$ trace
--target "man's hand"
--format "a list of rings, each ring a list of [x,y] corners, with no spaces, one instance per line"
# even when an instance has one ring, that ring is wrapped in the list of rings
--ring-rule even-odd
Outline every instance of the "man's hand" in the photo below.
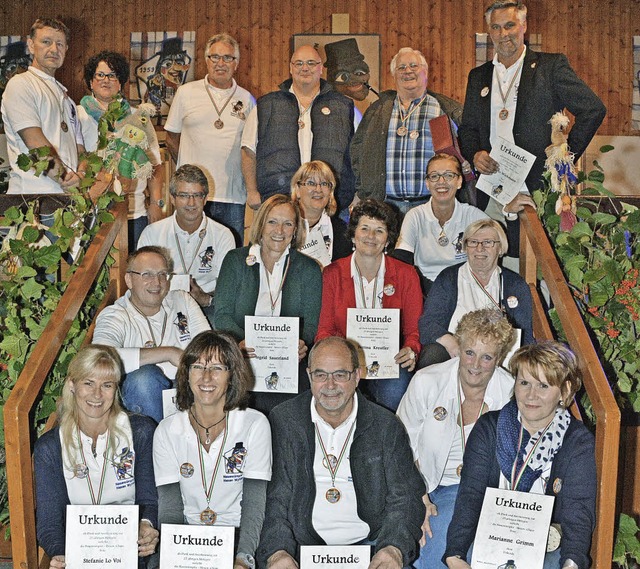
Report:
[[[306,356],[308,349],[308,348],[305,343],[302,339],[299,339],[298,356],[299,363]]]
[[[204,291],[202,289],[198,284],[193,277],[190,277],[190,294],[198,304],[202,307],[207,307],[211,304],[212,300],[212,296]]]
[[[436,339],[436,342],[442,345],[447,351],[452,358],[459,356],[460,352],[459,344],[456,338],[451,333],[447,333],[442,336]]]
[[[138,557],[143,557],[148,556],[154,553],[157,544],[159,540],[159,532],[154,528],[151,525],[147,520],[141,520],[139,527],[138,552]]]
[[[63,555],[58,555],[51,558],[49,567],[51,568],[49,569],[63,569],[66,567],[65,560],[65,556]]]
[[[254,358],[256,357],[255,348],[251,347],[247,347],[244,339],[239,342],[239,347],[243,353],[245,357],[250,358]]]
[[[521,192],[514,197],[512,201],[507,204],[504,208],[505,213],[517,213],[523,210],[525,206],[530,206],[536,209],[536,205],[534,201],[531,196],[525,193]]]
[[[452,556],[445,559],[448,569],[471,569],[471,566],[464,560],[458,557],[454,557]]]
[[[484,150],[482,150],[477,152],[474,156],[473,161],[475,169],[481,174],[487,175],[496,173],[499,169],[499,164]]]
[[[298,569],[298,564],[295,560],[290,554],[283,550],[279,550],[270,556],[267,562],[267,569]]]
[[[253,210],[258,210],[261,204],[261,196],[257,190],[251,190],[247,189],[247,205]]]
[[[389,545],[378,551],[372,558],[368,569],[402,569],[403,565],[403,561],[402,554],[397,547]]]
[[[422,548],[426,545],[426,540],[425,535],[429,535],[429,538],[433,538],[432,531],[430,525],[430,516],[437,516],[437,509],[436,505],[431,502],[427,493],[423,497],[423,501],[426,507],[425,518],[422,527],[423,535],[421,538],[419,543]]]

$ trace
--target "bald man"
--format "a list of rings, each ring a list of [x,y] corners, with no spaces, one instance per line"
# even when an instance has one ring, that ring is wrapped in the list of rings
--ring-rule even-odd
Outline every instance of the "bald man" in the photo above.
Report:
[[[353,101],[334,90],[329,83],[321,79],[322,63],[320,56],[313,47],[306,45],[295,50],[290,62],[291,79],[284,81],[277,90],[261,97],[249,116],[242,137],[242,169],[247,189],[247,204],[256,210],[264,200],[274,194],[290,194],[290,179],[300,165],[311,160],[323,160],[333,168],[338,178],[336,196],[340,209],[346,208],[354,197],[355,186],[349,151],[349,147],[354,131],[354,108]]]

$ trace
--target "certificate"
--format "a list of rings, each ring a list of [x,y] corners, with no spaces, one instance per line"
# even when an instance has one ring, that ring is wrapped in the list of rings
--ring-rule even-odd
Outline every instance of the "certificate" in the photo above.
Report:
[[[267,317],[245,316],[245,340],[246,346],[254,348],[256,357],[249,359],[252,368],[255,376],[255,385],[253,391],[257,392],[280,393],[298,393],[298,355],[299,321],[298,317]]]
[[[162,391],[163,413],[163,418],[166,418],[178,412],[176,401],[177,392],[176,388],[170,388]]]
[[[160,569],[226,569],[232,567],[234,562],[234,527],[216,526],[184,525],[162,524],[161,528]]]
[[[504,206],[511,202],[523,187],[525,180],[535,160],[535,156],[529,152],[500,137],[499,144],[492,148],[490,155],[499,165],[499,170],[496,174],[487,175],[483,174],[478,177],[476,187],[484,192]]]
[[[66,569],[79,569],[87,567],[104,567],[130,569],[138,565],[138,505],[67,505],[65,559]]]
[[[400,309],[365,309],[349,308],[347,312],[347,328],[346,335],[348,339],[354,341],[361,347],[364,355],[366,370],[366,379],[399,378],[399,366],[394,359],[400,349]]]
[[[345,546],[300,546],[300,569],[367,569],[370,563],[371,555],[371,546],[367,545],[349,545]]]
[[[551,516],[555,497],[551,496],[491,488],[487,488],[474,542],[471,566],[475,569],[495,569],[499,567],[510,567],[521,569],[539,569],[543,568]]]

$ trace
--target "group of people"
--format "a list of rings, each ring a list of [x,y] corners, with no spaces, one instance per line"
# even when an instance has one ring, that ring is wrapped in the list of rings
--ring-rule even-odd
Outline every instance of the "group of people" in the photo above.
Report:
[[[165,125],[167,146],[178,167],[168,186],[173,214],[163,220],[162,172],[157,140],[150,140],[151,179],[121,185],[129,197],[131,254],[126,262],[126,294],[98,314],[92,345],[82,350],[69,368],[59,412],[59,426],[39,439],[35,449],[38,539],[56,567],[63,567],[66,504],[140,504],[139,552],[142,559],[156,554],[161,523],[217,524],[236,527],[236,568],[296,568],[301,544],[364,544],[374,546],[371,568],[467,568],[485,487],[555,495],[553,521],[563,527],[560,548],[547,554],[545,568],[586,568],[596,506],[593,437],[566,409],[581,384],[574,354],[560,343],[534,343],[530,286],[499,261],[518,249],[516,213],[534,204],[528,192],[539,187],[552,114],[567,107],[576,118],[568,142],[575,155],[582,153],[604,117],[604,106],[561,55],[532,52],[525,44],[526,8],[521,2],[498,0],[485,13],[496,56],[470,73],[465,106],[427,89],[428,65],[420,51],[403,47],[390,62],[396,90],[383,92],[359,121],[352,100],[322,78],[322,58],[311,45],[297,48],[290,61],[291,79],[257,100],[234,80],[241,56],[237,40],[225,33],[210,37],[205,49],[207,76],[178,88]],[[106,50],[89,59],[83,76],[90,92],[76,107],[55,77],[68,48],[69,30],[60,21],[36,20],[27,43],[34,60],[28,71],[10,80],[1,102],[12,169],[9,193],[56,193],[76,185],[86,169],[81,152],[96,149],[99,119],[117,99],[127,115],[135,112],[122,97],[130,69],[124,56]],[[261,355],[246,341],[246,316],[299,318],[297,394],[255,392],[250,360]],[[480,175],[500,168],[488,154],[502,136],[537,156],[525,187],[504,209],[487,202],[481,208],[459,201],[465,159]],[[354,343],[346,339],[349,308],[400,310],[396,378],[373,378]],[[445,113],[459,126],[461,156],[436,152],[428,121]],[[17,155],[40,145],[52,148],[51,168],[39,177],[16,168]],[[176,387],[176,413],[164,418],[163,391]],[[243,244],[245,205],[255,210],[247,247]]]

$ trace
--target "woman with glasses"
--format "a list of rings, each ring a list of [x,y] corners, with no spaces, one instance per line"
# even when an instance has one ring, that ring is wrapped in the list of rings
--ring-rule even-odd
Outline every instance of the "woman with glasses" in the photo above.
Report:
[[[39,544],[51,559],[50,567],[57,569],[65,567],[65,544],[66,506],[71,504],[82,505],[139,504],[138,555],[142,558],[152,554],[158,542],[158,503],[153,469],[152,444],[156,423],[148,417],[126,413],[122,407],[118,389],[123,373],[123,366],[115,348],[94,344],[81,349],[69,365],[58,409],[58,424],[37,440],[34,450],[34,462],[36,497],[36,530]]]
[[[529,287],[522,277],[514,272],[498,266],[498,261],[507,251],[507,237],[501,225],[491,218],[474,222],[467,227],[463,237],[463,249],[467,256],[467,262],[444,269],[435,280],[424,305],[424,310],[419,321],[420,339],[423,346],[418,363],[418,369],[459,356],[460,348],[454,332],[462,316],[470,311],[490,306],[502,311],[517,330],[520,337],[516,347],[534,342],[532,316],[532,299]]]
[[[298,394],[308,389],[309,383],[304,362],[308,350],[316,335],[322,295],[322,276],[319,264],[315,260],[297,251],[304,241],[304,226],[299,205],[286,195],[277,194],[265,200],[256,214],[250,230],[250,245],[230,251],[223,261],[217,281],[214,314],[214,329],[229,332],[240,342],[240,346],[249,357],[259,357],[253,346],[245,345],[245,316],[288,317],[299,317],[298,357],[299,361]],[[268,393],[258,392],[252,394],[250,406],[266,413],[277,404],[290,398],[294,395],[272,390]]]
[[[159,523],[231,526],[236,528],[236,568],[254,569],[255,564],[253,560],[264,518],[267,482],[271,479],[271,439],[269,423],[264,415],[252,409],[246,409],[247,392],[253,385],[252,373],[235,339],[229,334],[206,330],[195,337],[182,354],[177,374],[177,413],[163,420],[156,430],[153,446],[155,478],[158,489]]]
[[[420,556],[413,566],[417,569],[436,569],[443,566],[441,559],[445,549],[448,528],[452,516],[464,465],[466,441],[479,418],[488,411],[501,409],[510,399],[514,384],[513,377],[499,366],[515,341],[515,331],[500,311],[489,307],[465,314],[458,324],[455,335],[460,347],[460,356],[446,362],[418,371],[414,376],[398,408],[398,415],[407,430],[416,463],[426,483],[427,493],[423,498],[426,507]]]
[[[456,157],[445,154],[436,154],[427,163],[426,184],[431,196],[429,202],[413,208],[405,215],[394,256],[416,266],[421,276],[423,293],[425,297],[431,285],[442,269],[466,260],[466,255],[463,249],[462,236],[464,231],[469,224],[480,219],[488,219],[487,215],[479,209],[467,204],[460,203],[456,198],[457,191],[461,188],[463,181],[461,165]]]
[[[122,54],[111,51],[102,51],[89,59],[84,68],[84,78],[87,88],[91,94],[83,97],[78,107],[78,113],[87,152],[96,152],[98,144],[98,122],[113,101],[120,100],[125,112],[125,116],[129,116],[133,111],[124,97],[123,90],[129,79],[129,64]],[[147,224],[162,219],[164,203],[162,199],[162,167],[159,146],[155,133],[151,133],[154,139],[149,141],[149,149],[147,154],[153,166],[153,174],[149,180],[121,180],[123,191],[130,195],[129,204],[129,250],[133,251],[142,231]],[[148,208],[145,204],[145,191],[148,187],[149,197]]]
[[[387,248],[393,245],[397,236],[397,221],[396,214],[389,205],[372,199],[366,199],[358,203],[352,210],[349,225],[349,235],[355,250],[352,255],[334,262],[325,269],[323,275],[322,307],[316,341],[329,336],[339,336],[346,337],[348,309],[399,309],[401,325],[400,349],[394,359],[399,368],[399,377],[390,379],[365,378],[359,387],[375,402],[395,411],[399,402],[407,387],[420,350],[417,322],[421,309],[421,297],[419,279],[413,267],[386,255]],[[371,377],[375,373],[370,369]]]
[[[306,238],[304,244],[298,249],[303,253],[317,260],[323,268],[333,261],[349,255],[351,248],[346,236],[346,226],[339,217],[335,216],[337,205],[334,195],[336,181],[330,166],[326,162],[316,160],[303,164],[292,177],[291,184],[291,193],[292,201],[299,203],[304,220],[306,232]]]

